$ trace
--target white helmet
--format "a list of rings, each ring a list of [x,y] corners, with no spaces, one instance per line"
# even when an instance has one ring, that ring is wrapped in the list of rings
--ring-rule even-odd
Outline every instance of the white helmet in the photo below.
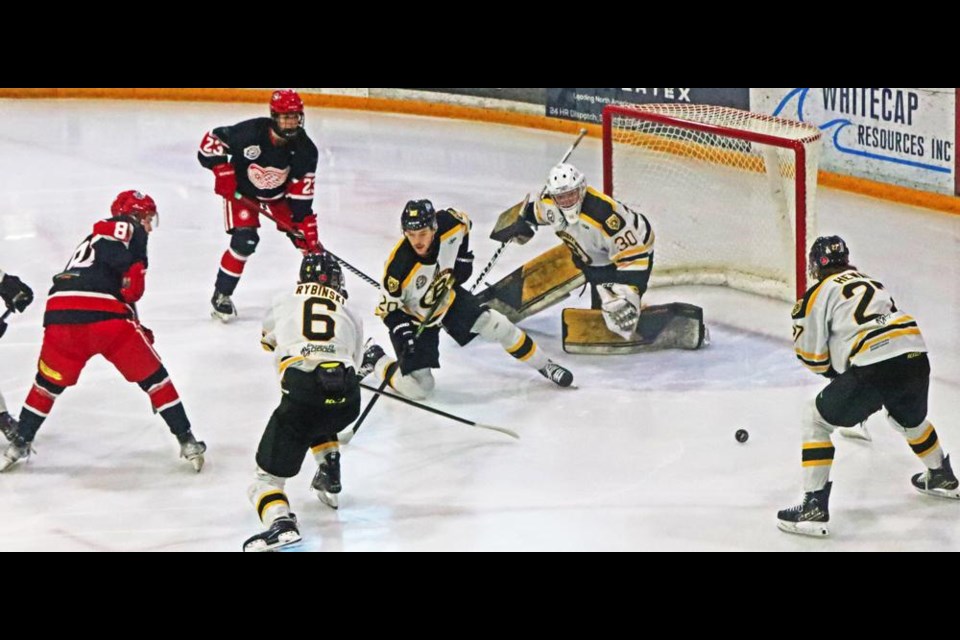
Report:
[[[571,164],[561,163],[552,168],[547,178],[547,193],[551,196],[569,224],[574,224],[578,221],[580,209],[586,190],[584,175]]]

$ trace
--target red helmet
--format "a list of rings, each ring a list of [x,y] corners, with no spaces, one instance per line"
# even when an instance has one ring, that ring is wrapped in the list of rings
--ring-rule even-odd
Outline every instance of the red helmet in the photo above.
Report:
[[[270,101],[270,113],[273,120],[272,127],[274,132],[281,137],[289,139],[295,138],[302,130],[304,119],[304,104],[298,93],[291,89],[275,90]],[[297,126],[293,128],[281,128],[279,118],[280,114],[298,114]]]
[[[119,193],[111,206],[111,213],[114,217],[126,215],[134,217],[141,221],[145,219],[158,215],[156,204],[152,197],[135,190],[129,190]]]
[[[282,113],[302,113],[304,109],[304,104],[300,96],[295,90],[290,89],[276,90],[272,95],[270,102],[270,108],[271,114]]]

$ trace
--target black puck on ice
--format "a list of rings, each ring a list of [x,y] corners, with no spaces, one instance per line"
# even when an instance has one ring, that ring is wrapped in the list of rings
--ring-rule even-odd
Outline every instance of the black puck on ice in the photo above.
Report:
[[[738,442],[743,443],[747,441],[749,437],[749,433],[744,429],[738,429],[735,433],[735,437]]]

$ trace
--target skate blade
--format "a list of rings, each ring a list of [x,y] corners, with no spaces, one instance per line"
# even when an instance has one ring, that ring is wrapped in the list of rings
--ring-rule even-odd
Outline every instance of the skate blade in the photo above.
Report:
[[[829,536],[829,530],[826,523],[808,522],[793,523],[778,521],[778,528],[782,531],[789,533],[808,536],[821,538]]]
[[[212,311],[210,316],[214,319],[220,320],[222,323],[227,324],[237,316],[234,314],[226,314],[216,311]]]
[[[334,494],[320,490],[315,490],[317,496],[321,502],[335,510],[339,508],[339,494]]]
[[[255,537],[244,543],[243,552],[271,552],[293,547],[300,544],[302,541],[300,534],[293,532],[288,532],[281,535],[277,541],[271,544],[259,537]]]
[[[947,499],[960,500],[960,488],[951,490],[945,489],[922,489],[918,487],[914,487],[917,491],[923,494],[930,495],[935,497]]]
[[[199,455],[188,459],[188,461],[194,468],[195,472],[199,473],[202,469],[204,465],[205,460],[203,455]]]

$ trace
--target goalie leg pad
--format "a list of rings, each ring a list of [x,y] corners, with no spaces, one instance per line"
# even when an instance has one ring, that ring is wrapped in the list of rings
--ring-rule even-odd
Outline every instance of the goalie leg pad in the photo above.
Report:
[[[641,312],[636,331],[629,339],[608,330],[602,310],[584,309],[564,309],[563,314],[563,349],[569,353],[602,355],[646,352],[672,348],[698,349],[704,346],[706,328],[703,322],[703,309],[697,306],[683,303],[672,303],[664,305],[651,305]]]
[[[586,278],[573,262],[570,251],[563,245],[559,245],[530,261],[478,294],[478,298],[484,306],[501,311],[510,321],[515,323],[555,304],[568,297],[570,292],[584,284]]]

